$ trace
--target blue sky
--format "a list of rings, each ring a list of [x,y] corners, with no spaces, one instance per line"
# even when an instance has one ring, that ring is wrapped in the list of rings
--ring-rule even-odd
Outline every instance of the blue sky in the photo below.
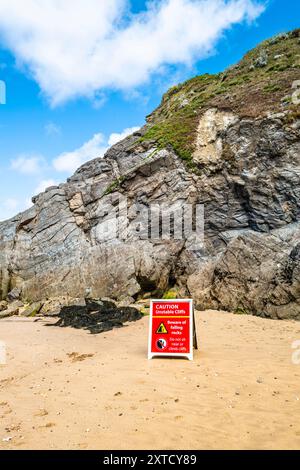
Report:
[[[300,3],[293,0],[252,1],[248,0],[166,0],[147,2],[143,0],[89,0],[73,2],[62,1],[66,6],[57,11],[57,1],[45,0],[43,11],[38,11],[38,0],[23,0],[27,11],[19,9],[19,0],[0,0],[0,80],[5,81],[7,90],[6,105],[0,105],[0,220],[10,217],[29,205],[31,197],[46,186],[64,181],[81,163],[104,153],[107,147],[135,128],[143,125],[146,116],[159,104],[162,94],[174,84],[201,73],[215,73],[238,61],[244,53],[261,41],[280,32],[299,27]]]

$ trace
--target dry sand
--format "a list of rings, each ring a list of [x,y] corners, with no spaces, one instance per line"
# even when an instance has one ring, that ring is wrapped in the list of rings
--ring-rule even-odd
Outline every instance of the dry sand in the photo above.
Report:
[[[0,366],[0,449],[228,449],[300,449],[300,365],[293,365],[291,343],[300,338],[300,323],[282,322],[208,311],[196,314],[200,347],[193,362],[175,359],[161,359],[147,360],[148,318],[102,335],[93,336],[84,331],[45,326],[45,320],[9,319],[0,322],[0,340],[6,341],[8,353],[7,366]]]

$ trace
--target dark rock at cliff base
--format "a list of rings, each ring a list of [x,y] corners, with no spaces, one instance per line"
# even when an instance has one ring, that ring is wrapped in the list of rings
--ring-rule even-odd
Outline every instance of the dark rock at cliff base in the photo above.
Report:
[[[78,329],[84,329],[88,330],[93,334],[97,334],[109,331],[113,329],[122,327],[125,323],[140,320],[143,316],[138,310],[132,307],[124,307],[118,308],[114,302],[106,301],[86,300],[86,306],[80,306],[76,305],[63,307],[58,315],[59,319],[55,326],[66,327],[72,327]]]

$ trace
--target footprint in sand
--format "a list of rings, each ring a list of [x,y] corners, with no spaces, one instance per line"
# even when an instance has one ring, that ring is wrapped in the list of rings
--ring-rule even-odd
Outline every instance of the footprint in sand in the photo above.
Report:
[[[4,388],[7,384],[8,385],[14,381],[15,377],[8,377],[8,378],[0,380],[0,388]]]
[[[55,357],[53,362],[57,364],[63,363],[63,360],[56,358]]]
[[[50,429],[56,426],[56,424],[52,422],[49,422],[42,426],[39,426],[39,429],[46,428],[46,429]]]
[[[8,433],[13,432],[17,432],[21,430],[21,426],[20,424],[16,424],[5,428],[5,431]]]
[[[36,412],[34,416],[37,417],[43,417],[48,415],[49,414],[47,410],[43,409],[39,410],[37,413]]]
[[[80,354],[76,352],[72,352],[74,353],[68,353],[67,356],[72,360],[70,361],[74,363],[78,362],[81,362],[89,358],[94,357],[94,354]]]
[[[2,417],[3,417],[8,414],[12,413],[12,410],[8,402],[0,402],[0,411],[2,414],[1,418]]]

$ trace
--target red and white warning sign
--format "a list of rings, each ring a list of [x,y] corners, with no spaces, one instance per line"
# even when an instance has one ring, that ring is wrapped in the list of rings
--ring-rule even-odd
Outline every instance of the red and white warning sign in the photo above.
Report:
[[[193,300],[152,300],[150,308],[150,321],[149,344],[148,359],[158,356],[171,356],[186,357],[191,360],[193,359],[194,331]]]

